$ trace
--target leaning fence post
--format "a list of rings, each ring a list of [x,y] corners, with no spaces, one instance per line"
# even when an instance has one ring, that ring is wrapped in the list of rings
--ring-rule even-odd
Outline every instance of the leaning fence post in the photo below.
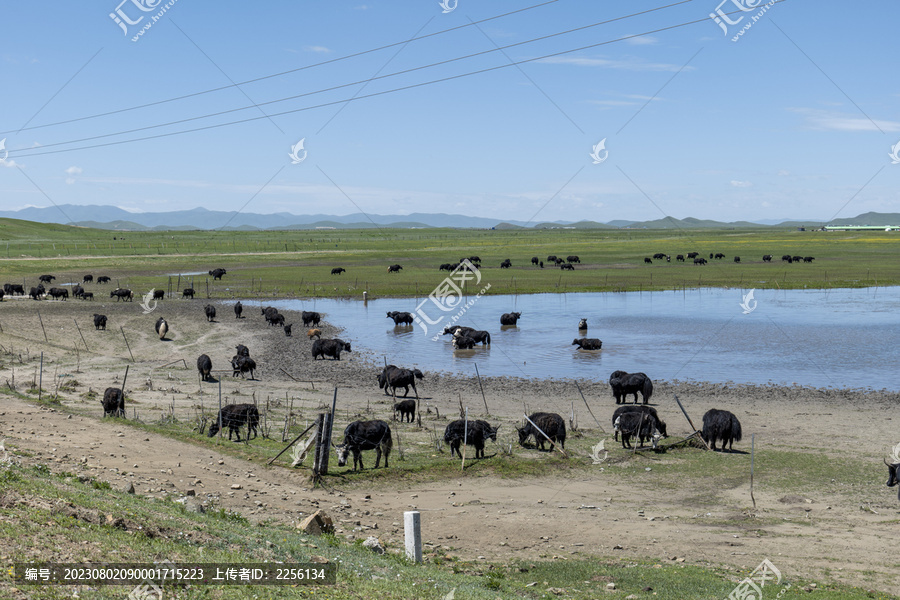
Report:
[[[405,544],[405,552],[407,557],[417,563],[422,563],[422,543],[421,538],[420,515],[420,511],[405,511],[404,516]]]
[[[38,387],[39,393],[39,401],[41,400],[42,390],[42,383],[43,361],[43,350],[41,353],[40,364],[39,383]]]

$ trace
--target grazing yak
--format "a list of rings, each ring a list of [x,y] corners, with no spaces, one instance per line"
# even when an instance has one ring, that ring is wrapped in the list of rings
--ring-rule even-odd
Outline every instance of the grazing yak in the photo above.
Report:
[[[666,258],[667,255],[664,253],[657,253],[652,256],[653,259],[662,259]]]
[[[340,360],[340,355],[342,351],[351,352],[351,344],[339,339],[318,339],[313,342],[311,353],[315,361],[320,355],[323,359],[327,356],[331,357],[335,360]]]
[[[52,283],[53,280],[56,279],[55,276],[49,275],[41,275],[38,280],[44,283]]]
[[[254,372],[257,367],[255,361],[248,356],[235,355],[232,359],[233,377],[235,377],[239,374],[246,380],[245,373],[250,373],[250,379],[254,380]]]
[[[764,255],[761,259],[765,262],[771,262],[773,255]]]
[[[95,295],[91,292],[83,292],[81,295],[81,299],[84,300],[93,300]]]
[[[153,293],[153,299],[155,300],[159,300],[164,299],[165,295],[165,290],[154,290]]]
[[[185,288],[182,293],[182,298],[188,298],[193,299],[195,294],[195,290],[192,288]]]
[[[451,449],[451,459],[456,453],[461,459],[460,446],[465,441],[466,445],[474,446],[476,451],[476,458],[484,458],[484,447],[486,439],[490,439],[496,442],[496,437],[499,426],[493,427],[483,420],[469,421],[459,419],[448,424],[445,430],[444,437],[445,443],[449,444]]]
[[[500,320],[500,324],[504,326],[515,326],[522,313],[520,312],[513,312],[511,313],[505,313],[501,315]]]
[[[6,283],[3,287],[5,294],[10,295],[25,295],[24,286],[19,284],[12,284]]]
[[[96,279],[98,284],[103,284],[108,283],[112,280],[109,276],[100,276]]]
[[[87,275],[84,275],[82,283],[88,283],[93,282],[93,275],[89,274],[85,274]]]
[[[212,366],[211,360],[209,356],[205,354],[201,354],[197,360],[197,367],[202,380],[204,381],[208,381],[210,377]]]
[[[123,288],[118,288],[110,292],[110,298],[115,297],[117,301],[133,301],[133,293],[131,290]]]
[[[399,272],[403,268],[402,266],[398,264],[393,264],[395,265],[390,265],[388,268],[388,273],[392,273]]]
[[[652,264],[652,259],[648,257],[646,257],[642,260],[644,260],[644,263],[648,264]]]
[[[685,256],[681,254],[678,254],[676,257],[676,261],[681,262],[685,262]]]
[[[509,260],[508,258],[501,262],[500,267],[501,268],[511,268],[512,264],[510,258]]]
[[[738,263],[742,262],[739,256],[734,256],[733,261],[733,262]]]
[[[466,335],[453,336],[452,344],[455,349],[465,350],[472,349],[476,346],[477,342],[472,338]]]
[[[207,435],[213,438],[220,430],[220,423],[223,430],[227,427],[229,430],[229,440],[231,440],[233,434],[237,433],[237,442],[241,441],[240,434],[240,430],[245,424],[248,428],[247,437],[248,442],[251,438],[251,434],[255,438],[257,434],[257,429],[259,425],[259,413],[257,407],[252,404],[231,404],[223,407],[219,412],[216,419],[211,425]]]
[[[575,255],[570,255],[565,259],[570,263],[580,263],[580,259],[579,256]]]
[[[581,331],[586,331],[588,328],[587,320],[586,318],[582,318],[579,322],[578,326],[578,330]]]
[[[96,330],[106,329],[107,319],[107,315],[97,314],[93,314],[93,320]]]
[[[707,264],[707,260],[704,258],[694,258],[693,263],[693,264],[698,265],[703,265]]]
[[[585,350],[600,350],[602,347],[602,340],[595,338],[580,338],[573,340],[572,345],[577,345],[580,349]]]
[[[339,275],[342,273],[346,272],[346,269],[345,269],[341,267],[336,267],[338,268],[333,268],[331,271],[331,275]]]
[[[649,413],[627,412],[619,416],[614,422],[614,427],[616,431],[622,435],[622,446],[627,449],[632,447],[630,443],[631,438],[635,438],[639,440],[639,446],[643,447],[646,441],[651,441],[653,448],[657,447],[658,440],[663,436],[662,430],[666,426],[657,417]]]
[[[899,444],[893,448],[891,453],[889,456],[892,462],[890,463],[885,459],[883,459],[885,464],[888,468],[889,472],[889,478],[887,482],[887,487],[893,487],[900,483],[900,462],[900,444]],[[898,490],[898,499],[900,499],[900,490]]]
[[[574,270],[574,266],[570,263],[560,264],[560,269],[563,270]]]
[[[322,319],[322,317],[320,313],[312,311],[302,311],[301,316],[303,326],[308,327],[317,327]]]
[[[724,451],[727,444],[729,448],[729,451],[733,450],[733,441],[741,441],[742,437],[742,431],[740,422],[734,414],[728,411],[715,409],[711,409],[703,415],[703,423],[702,436],[711,449],[715,451],[716,440],[721,442],[721,450]]]
[[[273,307],[270,306],[266,307],[261,307],[261,313],[264,317],[267,322],[271,319],[270,318],[278,313],[277,309]]]
[[[292,337],[292,324],[285,324],[283,327],[286,337]]]
[[[548,255],[547,259],[547,262],[553,262],[555,263],[557,259],[557,256],[555,255]]]
[[[269,319],[267,315],[268,324],[271,326],[279,326],[284,327],[285,322],[285,318],[283,314],[277,313],[270,317]]]
[[[647,404],[652,395],[653,389],[653,384],[649,377],[643,373],[629,373],[622,371],[615,371],[610,376],[609,383],[612,389],[617,404],[626,403],[628,394],[634,394],[634,403],[637,404],[637,397],[639,391],[642,394],[643,404]]]
[[[222,276],[226,274],[226,270],[221,268],[216,268],[208,272],[209,275],[213,276],[214,280],[221,280]]]
[[[810,263],[814,261],[815,260],[814,257],[808,256],[807,257],[803,257],[803,262],[808,263]]]
[[[322,333],[320,329],[309,329],[307,332],[308,339],[310,339],[310,340],[314,337],[317,339],[321,339],[321,333]]]
[[[616,423],[623,414],[630,413],[646,414],[657,420],[656,426],[663,438],[668,437],[665,423],[659,419],[656,409],[650,406],[626,405],[622,405],[615,410],[612,417],[612,422],[614,430],[614,440],[618,442],[619,430],[616,426]]]
[[[155,324],[155,329],[158,335],[160,340],[164,340],[169,328],[167,321],[163,317],[159,317]]]
[[[101,402],[104,410],[104,417],[111,416],[125,417],[125,400],[123,391],[119,388],[110,387],[105,390],[103,398]]]
[[[408,399],[394,404],[394,414],[396,420],[396,413],[400,413],[400,422],[404,422],[404,417],[411,424],[415,415],[416,401],[411,399]]]
[[[249,357],[249,349],[245,345],[239,344],[236,346],[236,350],[237,356],[245,357]]]
[[[243,306],[242,304],[239,300],[233,307],[235,315],[235,318],[240,319],[242,318],[242,314]]]
[[[38,286],[30,288],[29,295],[33,300],[40,300],[45,292],[44,286],[39,284]]]
[[[48,291],[48,295],[55,299],[61,299],[66,301],[69,295],[69,291],[65,289],[61,288],[53,287]]]
[[[781,258],[782,261],[790,262],[792,262],[792,258],[791,255],[783,255]]]
[[[404,398],[408,396],[408,391],[411,386],[418,400],[418,396],[415,383],[415,379],[424,379],[424,375],[418,368],[411,369],[400,368],[394,365],[387,365],[377,377],[380,389],[384,389],[386,395],[392,395],[388,391],[389,386],[394,396],[396,396],[396,389],[400,387],[405,387]]]
[[[700,253],[696,252],[690,252],[686,255],[688,259],[692,259],[698,257]]]
[[[214,322],[216,315],[216,310],[214,306],[209,304],[204,307],[204,311],[207,318],[208,322]]]
[[[537,266],[538,265],[540,261],[539,257],[535,257],[537,256],[531,258],[531,263],[535,266]]]
[[[414,318],[412,314],[408,312],[392,311],[388,311],[386,318],[390,318],[394,320],[395,326],[406,325],[412,325],[414,321]]]
[[[804,257],[800,256],[793,256],[792,259],[793,262],[797,262],[798,263],[802,261]]]
[[[362,458],[362,451],[376,449],[376,460],[375,469],[379,468],[382,454],[384,454],[385,468],[389,467],[388,461],[390,452],[392,448],[392,434],[389,426],[385,421],[379,420],[356,421],[349,424],[344,431],[344,443],[335,446],[338,459],[338,466],[346,466],[348,455],[353,454],[353,471],[364,469]]]
[[[554,444],[559,444],[564,450],[564,444],[566,437],[566,429],[564,420],[560,415],[553,413],[538,412],[531,415],[527,418],[532,422],[526,422],[525,426],[517,429],[520,445],[524,446],[528,438],[533,435],[535,440],[536,447],[543,451],[545,442],[548,437],[551,443],[551,451]],[[546,439],[538,430],[538,427],[547,437]]]

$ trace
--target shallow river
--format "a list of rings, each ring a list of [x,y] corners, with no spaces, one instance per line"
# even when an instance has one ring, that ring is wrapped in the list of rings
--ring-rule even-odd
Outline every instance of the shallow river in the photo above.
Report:
[[[754,309],[746,315],[741,305],[746,290],[696,290],[681,292],[546,294],[479,297],[457,323],[491,332],[492,346],[469,351],[453,351],[449,335],[433,340],[455,311],[425,333],[419,325],[395,328],[385,312],[393,310],[414,312],[422,299],[330,300],[277,301],[269,304],[284,309],[320,311],[330,323],[345,329],[345,339],[400,366],[475,375],[475,362],[482,376],[502,376],[606,380],[613,370],[643,371],[655,379],[721,382],[797,384],[814,386],[900,390],[900,287],[804,291],[757,290],[745,306]],[[570,344],[580,335],[576,327],[580,318],[588,318],[588,337],[602,339],[602,351],[583,351]],[[513,311],[523,313],[517,327],[500,329],[499,315]],[[438,317],[434,308],[426,311],[432,321]],[[297,323],[294,332],[305,335]]]

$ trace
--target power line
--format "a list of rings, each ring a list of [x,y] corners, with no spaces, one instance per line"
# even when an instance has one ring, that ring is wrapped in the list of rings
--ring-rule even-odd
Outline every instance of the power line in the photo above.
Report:
[[[408,43],[440,35],[475,25],[479,23],[484,23],[558,2],[561,0],[549,0],[538,4],[504,13],[473,22],[405,40],[354,53],[285,71],[259,77],[219,87],[134,106],[61,121],[14,130],[0,132],[0,135],[72,123],[141,109],[195,97],[269,79],[287,75],[309,69],[361,56]]]
[[[195,128],[130,139],[64,149],[25,153],[28,150],[8,152],[12,158],[27,157],[61,153],[123,144],[162,138],[241,124],[277,116],[281,116],[380,96],[471,76],[547,59],[643,36],[676,29],[708,21],[708,17],[694,20],[592,44],[496,66],[408,85],[373,93],[270,114],[266,116],[253,117]],[[121,132],[86,138],[80,141],[125,134],[129,132]],[[76,140],[52,144],[56,146],[77,143]],[[158,125],[133,130],[130,132],[164,126]],[[196,117],[184,121],[194,120],[216,115],[208,115],[204,117]],[[774,0],[775,4],[785,2],[789,0]],[[242,109],[234,109],[229,112]],[[50,147],[45,145],[41,148]]]
[[[357,85],[410,73],[496,52],[502,52],[507,49],[565,35],[622,20],[628,19],[693,1],[694,0],[681,0],[674,3],[558,32],[503,46],[444,60],[362,80],[355,81],[278,99],[182,119],[114,132],[48,144],[43,144],[40,148],[48,148],[90,141],[156,129],[224,115],[269,105],[285,102]],[[359,96],[347,99],[342,99],[336,103],[348,102],[359,98]],[[19,156],[35,156],[43,153],[19,154]],[[316,108],[330,105],[335,103],[328,103],[311,107]],[[514,66],[521,63],[511,62],[509,66]],[[628,36],[624,39],[636,36]],[[246,121],[235,121],[238,123]]]

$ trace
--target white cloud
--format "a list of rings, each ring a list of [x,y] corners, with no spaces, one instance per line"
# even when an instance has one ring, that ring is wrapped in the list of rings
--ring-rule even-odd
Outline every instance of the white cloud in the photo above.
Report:
[[[666,71],[671,72],[695,70],[693,67],[667,63],[648,63],[636,58],[616,59],[581,57],[567,57],[559,56],[539,60],[538,63],[553,64],[560,64],[591,67],[597,67],[635,71]]]
[[[900,131],[900,122],[872,119],[862,114],[848,114],[818,109],[800,108],[788,109],[805,117],[808,125],[814,129],[836,131],[878,131],[893,132]]]
[[[329,53],[332,51],[328,48],[323,46],[305,46],[303,49],[309,52],[322,53]]]
[[[748,181],[732,180],[730,182],[731,186],[739,188],[747,188],[752,187],[753,184]]]
[[[75,166],[71,166],[65,170],[65,173],[71,176],[78,175],[82,173],[84,171],[79,167]]]

